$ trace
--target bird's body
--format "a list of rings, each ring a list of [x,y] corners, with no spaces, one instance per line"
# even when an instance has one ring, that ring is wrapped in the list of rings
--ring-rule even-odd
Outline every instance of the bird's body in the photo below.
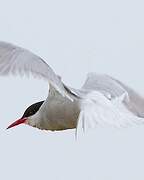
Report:
[[[79,105],[79,101],[77,100],[71,101],[68,99],[60,95],[57,91],[53,89],[54,92],[50,92],[48,97],[41,106],[39,110],[30,120],[30,126],[32,123],[32,126],[37,127],[41,129],[50,130],[54,131],[57,130],[57,131],[60,130],[71,129],[76,128],[77,122],[78,117],[80,112]],[[40,121],[38,120],[41,119]]]
[[[51,131],[78,128],[86,129],[108,124],[107,125],[119,127],[126,127],[130,125],[136,124],[140,124],[144,123],[144,98],[137,93],[132,89],[127,86],[121,82],[107,75],[92,73],[89,74],[82,88],[78,90],[67,86],[63,83],[60,77],[56,75],[46,62],[39,57],[35,55],[29,51],[24,49],[5,42],[0,42],[0,75],[8,75],[9,73],[20,74],[31,74],[37,77],[41,77],[49,82],[49,91],[48,96],[45,101],[37,102],[27,108],[22,117],[9,126],[8,128],[24,123],[37,128],[47,130],[53,130]]]

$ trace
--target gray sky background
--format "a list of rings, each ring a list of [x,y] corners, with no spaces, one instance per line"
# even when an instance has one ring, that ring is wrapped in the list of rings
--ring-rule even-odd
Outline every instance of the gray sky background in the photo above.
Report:
[[[51,1],[47,0],[22,0],[24,1],[15,0],[11,1],[7,0],[4,1],[0,0],[0,40],[7,41],[26,48],[32,51],[43,58],[54,70],[57,74],[61,75],[65,83],[73,87],[81,87],[85,79],[88,72],[94,71],[111,75],[128,84],[142,94],[144,94],[143,70],[144,64],[144,22],[143,24],[144,12],[143,10],[144,4],[142,0],[132,1],[128,0],[114,1],[101,0],[101,1],[91,0],[87,1],[77,0],[70,1],[62,0],[61,1],[55,0]],[[13,121],[21,116],[26,107],[34,102],[44,99],[47,95],[47,83],[40,80],[21,78],[8,77],[6,78],[0,78],[1,87],[0,100],[1,98],[0,109],[0,179],[11,180],[40,179],[45,180],[49,179],[54,180],[108,180],[106,179],[115,180],[144,180],[144,126],[125,129],[97,129],[83,136],[76,142],[74,136],[74,130],[70,130],[61,132],[50,132],[42,131],[23,125],[5,132],[5,128]]]

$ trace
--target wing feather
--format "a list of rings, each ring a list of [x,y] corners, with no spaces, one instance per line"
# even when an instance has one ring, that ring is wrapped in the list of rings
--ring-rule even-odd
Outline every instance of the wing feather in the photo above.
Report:
[[[94,90],[98,91],[102,93],[109,99],[113,99],[118,98],[124,94],[127,96],[123,102],[123,103],[127,109],[136,115],[140,117],[144,117],[144,98],[140,95],[134,90],[126,85],[120,81],[114,78],[107,75],[94,73],[89,73],[86,81],[82,88],[82,89],[87,90]]]
[[[5,42],[0,42],[0,74],[1,76],[5,76],[11,73],[15,75],[20,74],[21,76],[25,75],[29,76],[31,74],[35,77],[43,78],[44,79],[48,81],[53,86],[64,96],[66,96],[71,99],[71,98],[68,93],[64,87],[62,82],[47,63],[42,59],[40,57],[25,49]]]
[[[105,97],[101,92],[96,91],[92,91],[86,95],[81,102],[80,107],[81,105],[81,110],[78,121],[77,129],[82,129],[86,130],[90,128],[94,128],[97,126],[107,126],[105,125],[116,127],[126,127],[137,124],[141,124],[144,123],[144,119],[136,116],[128,111],[125,110],[125,108],[120,108],[118,104],[119,103],[121,104],[119,100],[115,101],[114,103],[110,100]]]

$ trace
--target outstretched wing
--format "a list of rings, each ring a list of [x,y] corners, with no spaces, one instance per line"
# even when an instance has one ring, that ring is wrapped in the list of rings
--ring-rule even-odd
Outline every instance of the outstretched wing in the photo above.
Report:
[[[140,96],[140,95],[130,88],[119,81],[111,77],[106,75],[102,75],[94,73],[90,73],[87,79],[82,88],[79,92],[82,96],[81,95],[82,98],[80,102],[81,111],[79,116],[77,130],[80,126],[84,129],[95,127],[99,125],[103,126],[107,124],[108,125],[118,127],[126,127],[129,125],[137,124],[141,124],[144,123],[144,98]],[[81,92],[82,90],[83,94]]]
[[[124,101],[123,102],[128,109],[135,114],[140,117],[144,117],[144,98],[136,92],[131,88],[119,81],[107,75],[92,73],[91,72],[88,76],[86,81],[82,88],[82,89],[93,90],[99,91],[104,94],[107,98],[112,99],[118,98],[124,94],[127,95],[124,97],[126,97]]]
[[[64,87],[62,82],[59,77],[58,77],[47,63],[42,59],[36,55],[31,52],[27,50],[11,44],[4,42],[0,42],[0,75],[8,75],[9,73],[16,74],[24,75],[24,74],[28,75],[31,74],[35,77],[38,77],[43,78],[46,80],[54,87],[64,96],[66,96],[71,99],[67,91]]]
[[[115,102],[112,100],[107,99],[101,92],[97,91],[91,91],[82,99],[80,104],[81,108],[78,121],[77,130],[83,129],[86,130],[90,128],[94,128],[98,126],[104,126],[106,125],[114,127],[126,127],[137,124],[141,124],[144,123],[144,119],[139,117],[135,115],[125,108],[123,107],[121,107],[121,100],[124,98],[119,97],[118,99],[114,100]],[[120,107],[119,105],[120,102]]]

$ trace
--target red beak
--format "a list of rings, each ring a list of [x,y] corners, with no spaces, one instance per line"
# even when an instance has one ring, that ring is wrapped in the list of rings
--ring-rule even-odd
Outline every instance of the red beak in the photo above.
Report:
[[[26,123],[27,119],[28,118],[22,118],[17,120],[9,126],[6,128],[8,129],[21,124]]]

